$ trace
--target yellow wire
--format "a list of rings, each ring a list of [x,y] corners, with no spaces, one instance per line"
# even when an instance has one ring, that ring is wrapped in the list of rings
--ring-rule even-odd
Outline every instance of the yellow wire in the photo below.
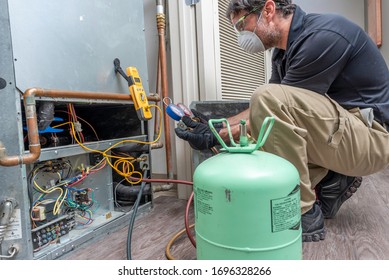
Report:
[[[160,128],[157,137],[154,141],[150,142],[146,142],[137,140],[123,140],[115,144],[109,148],[104,151],[95,150],[88,147],[81,143],[77,137],[73,122],[66,122],[52,127],[54,128],[59,127],[68,124],[70,124],[73,135],[76,142],[84,149],[91,152],[98,153],[102,154],[107,161],[107,162],[117,173],[125,178],[129,183],[134,184],[139,184],[142,180],[142,173],[135,170],[133,163],[136,159],[133,157],[124,157],[116,156],[108,154],[112,149],[123,143],[137,143],[146,145],[150,145],[157,142],[160,139],[162,130],[162,122],[163,114],[161,109],[156,105],[150,105],[150,107],[154,107],[158,109],[160,114]],[[56,215],[58,214],[67,194],[68,190],[64,194],[63,189],[58,187],[58,186],[50,188],[49,190],[43,190],[34,179],[34,184],[37,189],[43,193],[48,194],[58,190],[60,191],[60,194],[56,200],[53,210],[53,214]],[[139,180],[135,182],[129,180],[128,177],[133,176],[131,175],[136,174],[139,176]],[[109,159],[113,159],[118,159],[116,160],[114,166]],[[100,161],[96,166],[100,164],[103,161]],[[61,181],[61,175],[57,173],[59,176]],[[41,202],[33,207],[33,208],[40,204]],[[69,111],[72,111],[71,107]],[[62,196],[62,200],[60,200]]]
[[[51,128],[55,128],[66,125],[72,123],[70,122],[65,122],[67,123],[62,123],[54,126]]]
[[[104,151],[95,150],[87,147],[82,143],[78,140],[74,127],[74,123],[70,122],[71,129],[75,140],[82,148],[88,151],[101,154],[107,159],[107,163],[119,174],[124,177],[127,181],[133,184],[138,184],[142,179],[142,173],[133,170],[135,169],[131,161],[135,159],[134,157],[125,157],[125,158],[108,154],[112,149],[123,143],[135,143],[147,145],[150,145],[157,142],[160,139],[162,130],[162,122],[163,114],[161,109],[156,105],[150,105],[150,107],[154,107],[158,109],[160,114],[160,128],[156,139],[151,142],[144,142],[144,141],[129,139],[131,140],[123,140],[113,145]],[[127,178],[134,174],[139,174],[139,180],[136,182],[132,182]],[[119,159],[119,162],[112,164],[109,159],[114,159]],[[120,164],[124,168],[119,171]]]
[[[101,164],[102,165],[105,160],[106,162],[106,158],[103,158],[100,162],[93,166],[89,169],[89,172],[95,169],[99,166],[99,168]]]
[[[53,209],[53,214],[56,215],[60,212],[60,208],[63,203],[65,197],[64,195],[61,203],[59,203],[59,201],[63,194],[63,189],[57,186],[51,188],[47,190],[42,189],[35,180],[33,182],[36,188],[41,192],[47,194],[49,194],[57,190],[61,191],[60,192],[60,194],[56,200],[56,202]],[[61,181],[61,177],[59,173],[56,173],[59,175]],[[37,206],[37,205],[38,204],[34,205]]]
[[[60,210],[62,205],[63,204],[68,192],[68,189],[65,189],[65,194],[63,196],[61,201],[58,205],[58,212],[57,212],[58,214]],[[54,214],[54,209],[53,212]]]
[[[40,192],[48,194],[52,192],[54,189],[58,188],[58,185],[54,186],[47,190],[42,189],[38,184],[34,178],[34,182],[33,180],[35,186],[40,190]],[[61,174],[60,176],[59,172],[56,172],[56,173],[59,177],[60,182],[62,179]]]
[[[85,123],[91,128],[95,135],[98,141],[99,141],[99,138],[95,130],[91,124],[84,119],[78,116],[77,115],[77,119],[78,119],[84,122]],[[69,114],[69,112],[61,110],[56,111],[59,112],[61,112]],[[64,124],[62,124],[60,125],[55,126],[52,128],[56,128],[56,127],[64,125]],[[69,122],[65,123],[65,124],[69,124]]]

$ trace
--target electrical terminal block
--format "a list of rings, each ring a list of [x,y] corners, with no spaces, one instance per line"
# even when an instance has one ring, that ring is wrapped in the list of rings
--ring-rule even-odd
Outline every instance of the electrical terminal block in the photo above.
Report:
[[[82,132],[82,126],[80,122],[74,122],[74,128],[76,132]]]
[[[140,169],[144,170],[148,170],[150,169],[149,158],[147,154],[142,154],[141,156],[137,158],[138,163],[139,161]]]
[[[69,233],[75,226],[75,215],[74,210],[66,215],[62,216],[51,222],[36,228],[31,231],[34,250],[38,250],[40,249],[49,243],[55,243],[59,241],[61,237]]]

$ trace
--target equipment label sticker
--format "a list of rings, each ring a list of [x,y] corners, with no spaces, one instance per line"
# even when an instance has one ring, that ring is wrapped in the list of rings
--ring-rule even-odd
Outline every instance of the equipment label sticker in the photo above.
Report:
[[[195,199],[196,205],[196,207],[197,211],[205,215],[212,215],[213,211],[213,208],[210,203],[213,199],[213,192],[206,190],[198,188],[195,189],[195,193],[196,201]]]
[[[301,214],[300,205],[300,195],[299,186],[297,186],[288,196],[283,198],[271,200],[272,222],[272,232],[278,232],[290,229],[294,230],[298,230],[300,227]]]
[[[10,220],[10,224],[7,227],[5,231],[4,241],[5,240],[9,240],[22,239],[21,217],[21,213],[20,209],[15,209]]]

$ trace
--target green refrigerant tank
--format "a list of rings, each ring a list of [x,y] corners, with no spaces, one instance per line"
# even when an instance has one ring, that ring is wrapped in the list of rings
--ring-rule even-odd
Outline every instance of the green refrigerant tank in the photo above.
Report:
[[[297,169],[288,161],[278,156],[258,150],[264,144],[274,123],[274,117],[267,117],[263,124],[256,144],[248,144],[245,121],[241,121],[241,134],[239,144],[235,143],[232,137],[229,124],[226,119],[210,120],[209,125],[223,147],[220,153],[202,162],[196,169],[194,173],[194,199],[196,244],[197,260],[277,260],[302,259],[302,239],[299,176]],[[227,147],[214,128],[215,122],[225,122],[229,131],[231,146]]]

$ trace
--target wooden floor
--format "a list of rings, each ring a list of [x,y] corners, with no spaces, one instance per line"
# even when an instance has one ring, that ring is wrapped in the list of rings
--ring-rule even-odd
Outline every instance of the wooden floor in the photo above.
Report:
[[[324,241],[308,243],[303,243],[303,260],[321,260],[325,259],[338,260],[389,260],[389,168],[379,173],[363,178],[363,182],[358,192],[344,204],[334,219],[325,221],[327,235]],[[132,237],[132,259],[139,259],[166,260],[165,251],[166,246],[178,232],[184,228],[184,215],[187,202],[170,197],[160,197],[155,199],[153,207],[150,212],[143,214],[137,218]],[[123,260],[127,258],[126,253],[128,226],[113,233],[88,243],[74,251],[65,255],[60,259],[77,260]],[[171,248],[171,257],[181,260],[196,260],[196,252],[185,232],[183,235],[176,239]],[[190,223],[193,223],[193,216],[190,216]]]

